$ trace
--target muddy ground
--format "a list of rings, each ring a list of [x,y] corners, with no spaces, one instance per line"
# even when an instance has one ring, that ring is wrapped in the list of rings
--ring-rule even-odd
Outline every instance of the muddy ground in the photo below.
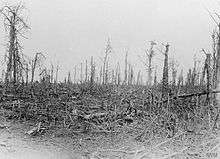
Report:
[[[182,132],[177,133],[172,139],[163,139],[158,136],[155,136],[148,141],[147,136],[143,137],[142,141],[138,141],[127,131],[116,136],[94,133],[95,134],[75,134],[61,129],[54,131],[57,132],[52,134],[47,133],[39,136],[30,136],[24,133],[35,124],[10,121],[3,120],[0,124],[7,126],[0,129],[0,159],[73,159],[216,159],[220,158],[220,135],[218,131],[211,133],[207,133],[193,134]]]

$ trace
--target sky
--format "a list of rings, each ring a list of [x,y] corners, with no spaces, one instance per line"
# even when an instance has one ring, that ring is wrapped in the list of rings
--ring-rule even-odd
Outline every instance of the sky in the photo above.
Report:
[[[141,70],[145,73],[143,64],[141,58],[144,54],[144,50],[149,48],[149,41],[154,40],[159,44],[155,47],[162,50],[164,44],[168,42],[170,45],[170,58],[175,58],[179,63],[179,68],[187,69],[193,66],[193,59],[195,56],[202,59],[204,55],[199,51],[203,48],[211,52],[211,35],[215,25],[205,8],[207,8],[213,13],[215,12],[220,13],[220,1],[216,0],[61,0],[23,0],[26,7],[27,22],[32,29],[25,35],[29,38],[22,40],[24,48],[23,53],[28,56],[32,56],[37,52],[43,52],[47,58],[46,65],[54,64],[55,65],[59,64],[60,68],[59,79],[61,80],[66,76],[69,70],[73,73],[75,65],[79,67],[81,62],[84,62],[92,56],[96,59],[98,67],[104,55],[104,50],[108,38],[110,38],[113,50],[110,56],[111,66],[114,67],[118,60],[123,68],[125,52],[128,51],[129,62],[132,63],[136,70]],[[5,53],[6,35],[3,25],[3,20],[0,20],[0,50],[2,57]],[[153,64],[158,67],[158,72],[162,71],[163,56],[156,48],[156,55]],[[17,0],[1,0],[0,5],[9,4],[15,4]]]

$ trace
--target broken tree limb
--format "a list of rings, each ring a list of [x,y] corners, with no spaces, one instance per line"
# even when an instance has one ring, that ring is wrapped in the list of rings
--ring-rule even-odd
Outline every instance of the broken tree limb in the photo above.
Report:
[[[30,130],[25,133],[31,136],[35,136],[36,134],[42,132],[40,131],[45,129],[41,126],[42,124],[40,121],[37,125],[37,126],[34,127]]]
[[[188,94],[184,94],[172,97],[169,99],[171,99],[186,98],[196,96],[206,95],[212,93],[220,93],[220,91],[218,90],[215,90],[211,91],[207,91],[194,93]],[[169,100],[164,100],[161,102],[166,102]]]

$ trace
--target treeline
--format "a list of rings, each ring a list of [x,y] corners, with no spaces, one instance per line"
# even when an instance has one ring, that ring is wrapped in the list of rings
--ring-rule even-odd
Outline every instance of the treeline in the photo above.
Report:
[[[121,68],[121,64],[118,62],[114,68],[110,67],[110,57],[113,49],[109,38],[107,42],[101,64],[98,64],[93,57],[80,64],[80,69],[75,65],[74,70],[70,71],[64,81],[64,83],[71,83],[76,84],[89,83],[90,85],[97,84],[106,85],[110,84],[115,85],[146,85],[150,87],[152,86],[161,85],[161,90],[164,98],[166,98],[170,88],[175,88],[179,91],[181,87],[186,86],[189,88],[193,88],[195,86],[205,86],[208,91],[217,87],[217,83],[219,83],[220,66],[220,45],[219,30],[214,32],[212,36],[213,44],[211,53],[202,49],[202,55],[206,56],[202,69],[198,65],[196,59],[194,62],[194,66],[186,72],[188,76],[184,77],[182,69],[178,74],[178,63],[174,60],[169,60],[169,44],[162,44],[163,50],[156,50],[155,47],[157,43],[151,40],[149,49],[145,49],[144,57],[141,61],[145,67],[146,73],[140,70],[136,71],[132,64],[128,60],[128,51],[125,55],[123,68]],[[46,58],[44,54],[40,52],[36,53],[33,58],[28,57],[22,53],[23,47],[21,42],[21,38],[25,38],[25,32],[31,28],[26,24],[23,15],[24,5],[18,5],[16,6],[3,6],[0,12],[4,20],[5,29],[8,36],[6,62],[6,69],[3,71],[2,76],[3,82],[6,87],[10,84],[16,85],[21,84],[27,84],[35,82],[37,71],[39,74],[39,82],[58,83],[59,69],[60,69],[59,65],[55,66],[52,63],[50,68],[43,65],[43,62]],[[156,51],[164,56],[162,80],[158,79],[157,69],[152,63],[156,55]],[[69,73],[73,71],[73,74]],[[146,75],[148,79],[145,79]]]

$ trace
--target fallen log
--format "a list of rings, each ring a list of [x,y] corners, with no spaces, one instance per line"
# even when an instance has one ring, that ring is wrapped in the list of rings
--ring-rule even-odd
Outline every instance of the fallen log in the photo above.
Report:
[[[216,93],[220,93],[220,91],[218,90],[214,90],[212,91],[208,91],[193,93],[187,94],[183,94],[176,96],[171,97],[168,99],[170,100],[174,99],[173,100],[180,98],[186,98],[190,97],[197,96],[205,95],[213,93],[215,94]],[[162,100],[162,102],[167,102],[168,100],[166,99],[167,100]]]

